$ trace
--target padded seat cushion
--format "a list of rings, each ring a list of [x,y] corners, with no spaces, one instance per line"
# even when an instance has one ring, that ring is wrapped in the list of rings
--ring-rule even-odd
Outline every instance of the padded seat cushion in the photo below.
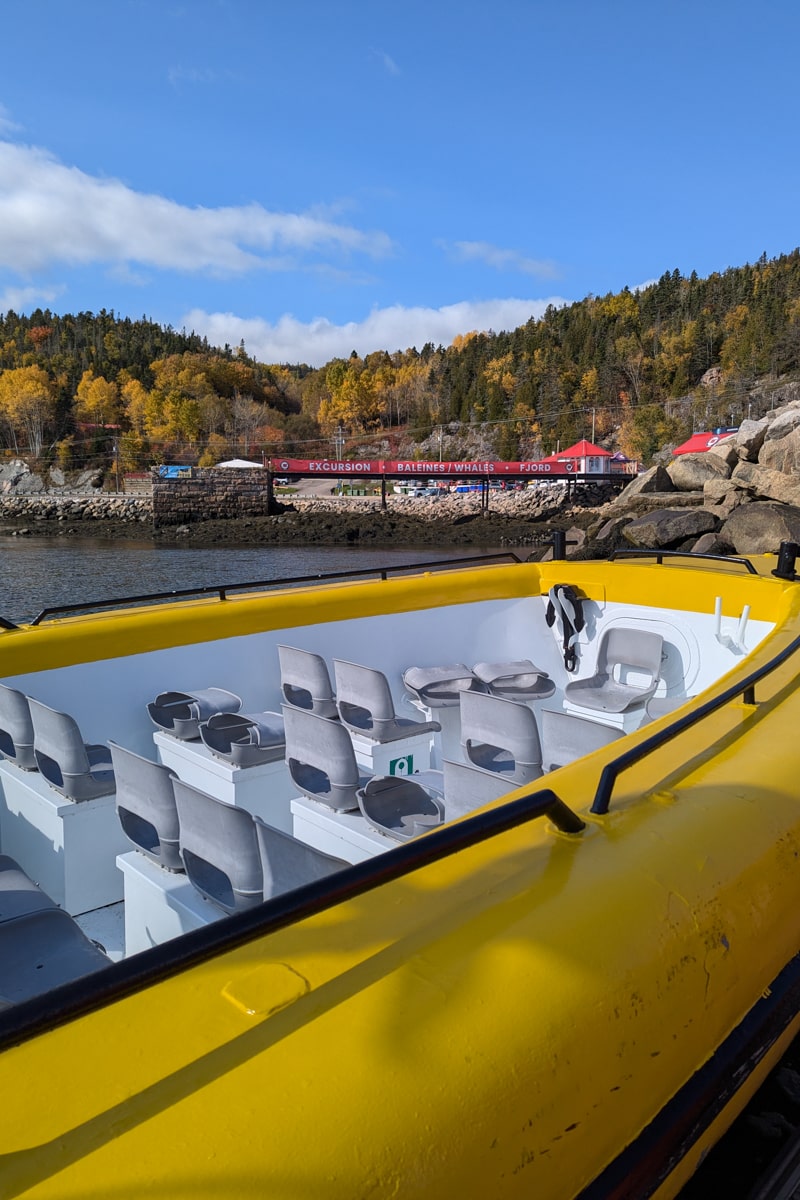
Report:
[[[475,690],[484,691],[484,686],[472,671],[463,663],[457,663],[452,665],[427,667],[409,667],[403,673],[403,682],[405,686],[420,703],[429,708],[458,706],[461,692]]]
[[[203,742],[213,753],[237,766],[244,767],[282,760],[285,752],[285,728],[282,714],[273,712],[263,712],[254,714],[232,713],[217,713],[200,725],[200,735]]]
[[[359,806],[367,822],[379,832],[398,841],[407,841],[441,824],[444,819],[444,806],[439,799],[409,777],[385,776],[375,776],[357,794]]]
[[[538,667],[530,660],[518,660],[506,662],[490,663],[483,662],[475,664],[474,673],[494,694],[511,698],[547,698],[555,692],[555,685],[547,673]]]
[[[160,728],[182,740],[194,740],[200,736],[199,725],[218,713],[239,712],[242,702],[238,696],[223,689],[213,687],[193,692],[168,691],[157,695],[154,702],[148,704],[147,709],[152,721]]]

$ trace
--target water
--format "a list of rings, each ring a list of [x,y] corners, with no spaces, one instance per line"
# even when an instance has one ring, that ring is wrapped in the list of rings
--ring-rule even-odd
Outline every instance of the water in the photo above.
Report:
[[[17,623],[30,620],[44,608],[158,592],[257,581],[277,580],[297,576],[395,566],[424,561],[438,561],[488,554],[492,551],[465,548],[408,550],[302,547],[193,547],[159,546],[147,541],[114,541],[110,539],[61,539],[0,537],[0,616]]]

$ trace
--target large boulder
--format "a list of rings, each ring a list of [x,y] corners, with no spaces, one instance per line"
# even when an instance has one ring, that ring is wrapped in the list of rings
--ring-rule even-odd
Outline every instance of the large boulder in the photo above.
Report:
[[[750,498],[749,494],[741,489],[733,479],[716,478],[707,480],[703,487],[705,508],[713,507],[717,515],[728,515],[737,505]]]
[[[783,437],[765,442],[758,456],[759,465],[788,475],[800,473],[800,425],[796,427]]]
[[[712,456],[719,459],[731,470],[739,460],[740,456],[739,448],[734,436],[724,438],[708,448],[704,453],[708,456]]]
[[[628,485],[621,492],[614,503],[622,504],[639,495],[656,493],[671,492],[675,490],[673,483],[666,469],[662,465],[657,465],[640,474]]]
[[[800,405],[793,404],[776,412],[770,418],[764,441],[767,442],[780,439],[785,437],[800,425]]]
[[[765,417],[759,420],[744,419],[741,424],[736,434],[726,440],[735,446],[739,457],[748,461],[756,462],[759,458],[759,454],[763,445],[769,424],[769,419]]]
[[[624,527],[621,534],[632,546],[654,549],[671,547],[692,537],[716,530],[718,522],[714,515],[702,508],[666,509],[653,512],[634,520]]]
[[[719,531],[720,537],[731,544],[737,554],[777,553],[782,541],[800,542],[800,507],[783,504],[773,501],[766,501],[737,507]]]
[[[733,483],[758,497],[800,507],[800,478],[791,476],[758,464],[742,461],[735,468],[731,477]]]
[[[0,465],[0,493],[8,493],[15,490],[21,480],[26,476],[30,475],[30,470],[26,463],[18,459],[14,459],[6,463]]]
[[[701,490],[707,480],[714,478],[727,478],[732,471],[726,462],[718,456],[710,456],[704,452],[683,454],[674,459],[666,470],[675,488],[681,491],[692,491]]]

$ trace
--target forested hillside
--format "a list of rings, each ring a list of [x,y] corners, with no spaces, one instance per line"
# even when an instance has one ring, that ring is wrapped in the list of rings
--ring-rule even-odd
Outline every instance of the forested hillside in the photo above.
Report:
[[[11,311],[0,317],[0,439],[6,453],[74,467],[111,462],[115,454],[126,471],[164,460],[210,464],[232,455],[294,454],[303,458],[332,453],[334,433],[344,437],[346,446],[364,445],[405,454],[431,437],[461,455],[467,430],[479,433],[498,458],[538,457],[586,435],[646,462],[664,444],[681,440],[694,429],[736,424],[759,402],[756,383],[800,372],[800,249],[788,254],[700,279],[673,271],[643,290],[593,297],[555,310],[509,333],[476,332],[457,338],[449,348],[433,345],[334,360],[322,368],[256,362],[243,347],[214,348],[197,336],[106,312],[58,316],[45,309],[22,317]]]

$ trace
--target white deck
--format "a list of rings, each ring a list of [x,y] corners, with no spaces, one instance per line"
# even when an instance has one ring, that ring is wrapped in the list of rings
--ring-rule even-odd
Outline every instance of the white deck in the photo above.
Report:
[[[113,741],[170,766],[181,779],[227,803],[242,807],[327,853],[354,863],[397,844],[370,828],[359,814],[335,814],[297,794],[283,762],[239,769],[223,762],[200,742],[185,743],[153,729],[145,707],[161,690],[223,687],[242,697],[244,711],[277,711],[281,704],[277,644],[287,643],[320,653],[330,662],[335,656],[379,668],[389,678],[398,714],[418,715],[402,687],[401,672],[409,666],[531,659],[555,681],[556,692],[543,703],[545,708],[564,709],[564,686],[572,680],[592,675],[600,634],[614,625],[658,632],[664,640],[662,676],[656,696],[676,702],[696,694],[730,669],[770,631],[767,623],[742,620],[742,614],[686,613],[642,609],[626,604],[585,603],[586,626],[578,641],[579,669],[573,676],[565,672],[559,640],[545,624],[545,597],[479,603],[226,638],[199,646],[185,646],[10,678],[3,682],[74,716],[87,743]],[[81,918],[81,926],[115,957],[121,956],[123,920],[126,953],[133,953],[213,920],[221,915],[180,875],[170,875],[131,849],[118,824],[113,796],[75,804],[60,796],[37,775],[0,761],[0,851],[13,856],[56,902]],[[376,773],[403,772],[401,759],[411,754],[414,771],[461,758],[457,708],[429,712],[444,725],[443,733],[377,747],[366,739],[353,739],[363,769]],[[626,731],[646,719],[641,709],[618,722]],[[583,713],[603,722],[604,715]]]

